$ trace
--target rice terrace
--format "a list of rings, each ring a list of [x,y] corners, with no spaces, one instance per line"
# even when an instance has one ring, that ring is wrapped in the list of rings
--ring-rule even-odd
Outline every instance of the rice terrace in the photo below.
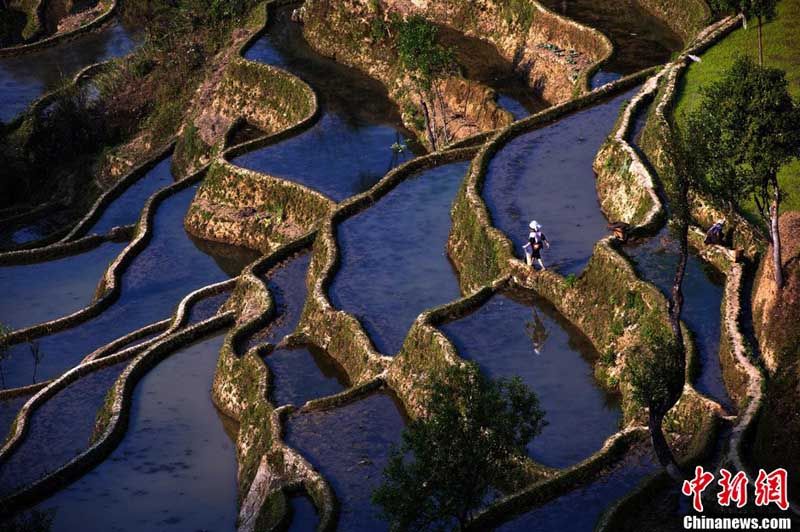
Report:
[[[565,531],[800,530],[800,0],[0,0],[0,490],[0,530],[9,532],[288,531]]]

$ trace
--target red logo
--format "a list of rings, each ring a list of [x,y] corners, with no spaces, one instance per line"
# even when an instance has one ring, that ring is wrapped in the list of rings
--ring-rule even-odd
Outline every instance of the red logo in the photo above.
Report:
[[[721,469],[720,472],[721,477],[718,482],[721,487],[721,491],[717,494],[718,502],[721,506],[729,506],[731,502],[735,502],[738,508],[745,506],[748,498],[747,490],[748,480],[744,472],[740,471],[732,476],[730,472],[725,469]]]
[[[682,492],[684,495],[693,497],[692,504],[696,512],[703,512],[703,506],[701,497],[702,493],[714,479],[714,475],[709,472],[705,472],[702,466],[696,466],[695,471],[695,477],[691,480],[684,480],[682,487]]]
[[[760,506],[767,506],[774,503],[782,510],[786,511],[789,507],[787,490],[788,480],[787,471],[783,468],[779,468],[767,474],[763,469],[759,469],[758,477],[754,483],[755,493],[755,505]],[[729,470],[722,468],[720,472],[720,478],[717,482],[721,488],[717,495],[718,505],[727,507],[734,502],[738,508],[744,507],[748,501],[747,487],[749,482],[745,473],[741,471],[733,475]],[[695,512],[703,512],[702,493],[714,480],[714,473],[706,472],[702,466],[696,466],[694,477],[683,482],[681,490],[684,495],[692,497],[692,504]]]
[[[758,476],[755,482],[755,504],[758,506],[766,506],[772,503],[776,503],[781,510],[787,510],[789,506],[787,492],[787,472],[784,468],[779,468],[768,474],[762,469],[759,470]]]

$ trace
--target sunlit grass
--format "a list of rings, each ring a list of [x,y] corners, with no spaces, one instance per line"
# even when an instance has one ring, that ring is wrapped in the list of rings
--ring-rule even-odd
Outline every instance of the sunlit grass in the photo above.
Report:
[[[684,77],[679,90],[679,98],[674,112],[679,124],[685,115],[698,107],[701,100],[701,87],[722,77],[723,72],[730,67],[738,56],[746,55],[758,60],[758,46],[756,20],[749,20],[747,31],[741,28],[733,32],[702,55],[702,62],[692,64]],[[765,65],[785,70],[790,92],[796,101],[800,101],[800,0],[784,0],[779,4],[777,18],[763,26]],[[779,180],[788,193],[782,206],[783,210],[800,210],[800,161],[795,160],[783,167],[779,175]],[[751,218],[757,216],[755,207],[752,203],[747,206],[747,215]]]

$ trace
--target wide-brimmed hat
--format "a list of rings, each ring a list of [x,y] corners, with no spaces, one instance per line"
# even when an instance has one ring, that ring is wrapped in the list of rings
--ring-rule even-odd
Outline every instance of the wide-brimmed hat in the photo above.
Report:
[[[537,231],[540,229],[541,229],[541,225],[536,221],[534,220],[535,221],[531,221],[529,225],[530,229]]]

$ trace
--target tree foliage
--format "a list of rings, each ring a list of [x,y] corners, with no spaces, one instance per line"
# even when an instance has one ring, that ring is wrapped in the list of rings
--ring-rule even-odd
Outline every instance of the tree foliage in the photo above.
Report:
[[[765,20],[772,20],[776,15],[776,8],[779,0],[712,0],[712,5],[717,11],[724,12],[732,11],[744,14],[747,18],[754,17],[759,17]]]
[[[395,530],[439,530],[462,529],[475,510],[480,507],[503,468],[511,461],[525,455],[525,447],[541,430],[545,423],[537,397],[517,378],[509,380],[492,380],[485,378],[474,363],[447,369],[427,386],[426,415],[410,423],[403,435],[402,444],[393,451],[384,473],[384,482],[372,497]]]
[[[438,42],[439,28],[418,14],[404,19],[396,17],[391,22],[392,31],[396,34],[396,48],[402,67],[414,76],[416,80],[422,83],[425,87],[429,87],[432,79],[453,69],[455,64],[453,51]]]
[[[690,159],[693,171],[700,176],[711,194],[725,202],[730,209],[739,208],[751,197],[762,218],[771,228],[771,240],[779,251],[779,237],[777,223],[781,198],[786,192],[781,189],[777,178],[780,168],[791,159],[800,155],[800,110],[789,94],[784,71],[758,66],[750,58],[739,57],[721,79],[703,89],[703,99],[698,109],[686,118],[684,135],[690,140]],[[781,270],[778,262],[775,273]]]
[[[628,380],[632,386],[632,397],[640,406],[649,408],[663,415],[672,407],[681,395],[684,384],[684,370],[677,352],[680,349],[666,324],[661,322],[656,315],[647,315],[640,323],[642,337],[644,341],[640,349],[635,350],[628,354],[626,361]]]

